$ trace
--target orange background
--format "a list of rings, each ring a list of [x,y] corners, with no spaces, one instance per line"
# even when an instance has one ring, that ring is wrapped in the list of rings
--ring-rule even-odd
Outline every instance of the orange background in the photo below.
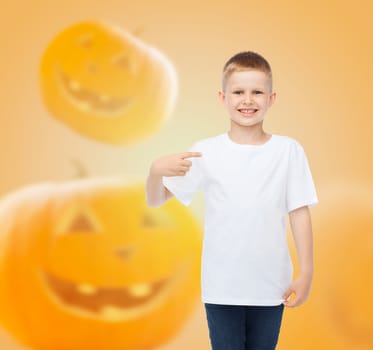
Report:
[[[372,149],[371,83],[373,79],[373,27],[371,17],[373,6],[369,0],[345,1],[255,1],[204,2],[193,0],[186,2],[162,1],[143,1],[129,2],[109,0],[104,2],[95,0],[57,1],[36,0],[27,2],[15,0],[3,6],[0,15],[1,78],[0,91],[0,163],[1,170],[0,195],[14,191],[23,185],[50,180],[66,180],[74,178],[76,170],[71,160],[78,158],[92,175],[120,175],[129,180],[145,180],[151,161],[162,155],[184,151],[196,140],[221,133],[229,129],[229,120],[217,98],[223,64],[231,55],[244,50],[253,50],[263,55],[271,63],[277,100],[266,116],[263,128],[270,133],[288,135],[298,140],[304,147],[310,163],[320,202],[312,211],[316,217],[328,215],[322,201],[332,193],[337,197],[339,191],[330,192],[330,185],[337,181],[371,189],[373,174]],[[179,95],[174,111],[162,129],[149,138],[128,146],[105,145],[83,137],[51,118],[42,103],[39,88],[38,73],[41,56],[48,44],[58,32],[70,25],[86,19],[96,19],[110,22],[138,35],[144,41],[162,50],[176,66],[179,80]],[[210,349],[204,310],[201,304],[178,337],[161,348],[165,350],[188,349]],[[0,331],[0,349],[16,350],[23,349],[5,333]],[[191,206],[197,217],[203,221],[203,198],[199,193]],[[302,313],[302,308],[284,311]],[[366,269],[367,277],[373,268],[370,264]],[[315,237],[326,233],[314,230]]]

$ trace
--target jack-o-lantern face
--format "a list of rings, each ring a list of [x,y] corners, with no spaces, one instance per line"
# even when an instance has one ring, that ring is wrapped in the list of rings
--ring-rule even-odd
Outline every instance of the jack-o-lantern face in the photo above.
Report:
[[[0,209],[0,224],[2,228],[0,264],[0,323],[25,344],[39,350],[66,349],[130,349],[156,347],[177,333],[191,312],[200,292],[199,287],[201,238],[199,226],[189,211],[176,201],[171,201],[158,208],[151,208],[146,205],[144,185],[125,186],[117,181],[96,180],[82,180],[64,184],[35,186],[10,195],[1,202]]]
[[[371,298],[373,291],[373,284],[371,280],[373,269],[373,188],[346,182],[337,182],[323,191],[323,203],[321,207],[316,209],[312,216],[314,236],[314,246],[315,264],[312,289],[309,300],[302,306],[302,312],[285,312],[285,326],[279,341],[279,349],[299,349],[305,350],[322,349],[336,349],[340,350],[359,349],[373,349],[373,325],[372,321],[373,305]],[[294,249],[292,256],[296,257]]]
[[[138,141],[150,135],[162,126],[163,121],[168,117],[174,105],[177,93],[177,81],[175,69],[170,61],[156,48],[147,45],[129,33],[102,23],[94,22],[83,22],[67,28],[54,38],[47,48],[42,58],[40,75],[42,93],[45,104],[52,115],[83,135],[105,142],[126,144]]]

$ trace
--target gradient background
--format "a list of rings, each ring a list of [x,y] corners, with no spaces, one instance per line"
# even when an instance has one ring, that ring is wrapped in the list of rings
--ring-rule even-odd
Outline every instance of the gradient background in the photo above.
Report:
[[[372,194],[373,163],[372,158],[373,141],[371,137],[373,126],[371,108],[373,44],[372,5],[369,0],[343,1],[255,1],[204,2],[193,0],[187,2],[138,0],[134,2],[108,0],[104,3],[98,0],[50,1],[43,0],[27,1],[14,0],[3,3],[0,15],[0,73],[0,163],[1,169],[0,196],[13,191],[24,185],[49,180],[68,180],[74,178],[76,170],[71,160],[78,158],[92,175],[120,175],[129,180],[145,180],[151,161],[161,155],[185,151],[197,140],[227,131],[229,127],[229,120],[217,98],[223,63],[238,51],[253,50],[263,55],[271,63],[277,100],[266,116],[263,128],[270,133],[287,135],[296,139],[303,145],[309,160],[320,202],[312,211],[315,221],[314,232],[316,240],[328,232],[322,232],[331,209],[337,213],[339,209],[331,204],[328,211],[324,203],[340,203],[358,187],[360,195]],[[42,103],[39,88],[38,73],[41,56],[51,39],[60,31],[70,25],[86,19],[106,20],[138,34],[141,39],[163,51],[172,61],[177,69],[179,81],[179,96],[173,113],[162,129],[151,137],[126,147],[106,145],[81,136],[50,117]],[[208,331],[202,303],[177,339],[173,339],[161,349],[209,349]],[[286,309],[279,350],[294,348],[284,345],[287,337],[293,336],[286,329],[287,319],[308,309],[306,305],[302,308]],[[372,335],[364,340],[342,342],[346,349],[367,349],[373,347]],[[344,336],[344,329],[334,328],[331,343],[318,345],[326,349],[342,349],[338,339]],[[0,332],[0,349],[18,350],[23,349],[5,333]],[[199,192],[190,207],[202,222],[204,213],[203,196]],[[368,281],[371,277],[373,259],[370,252],[367,261],[371,264],[357,271],[365,276],[365,287],[372,288]],[[372,311],[372,300],[368,298],[359,304]],[[372,232],[364,232],[364,226],[359,218],[361,229],[358,233],[370,239]],[[315,329],[305,331],[301,339],[314,337]],[[357,317],[357,326],[373,317],[365,314],[366,318]],[[363,325],[369,333],[373,333],[371,322]],[[349,315],[353,317],[355,308],[351,303]],[[320,329],[329,329],[329,325],[320,324]],[[365,243],[355,237],[354,244]],[[371,206],[363,210],[372,211]],[[333,248],[329,256],[333,259]],[[358,331],[354,336],[362,337]]]

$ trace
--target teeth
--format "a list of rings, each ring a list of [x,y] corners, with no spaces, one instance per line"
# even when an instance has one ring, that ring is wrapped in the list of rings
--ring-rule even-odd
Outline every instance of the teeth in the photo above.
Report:
[[[103,307],[100,310],[100,314],[104,317],[112,319],[120,318],[123,314],[123,310],[114,306],[108,305]]]
[[[128,288],[129,292],[133,295],[132,296],[138,297],[148,296],[151,292],[151,285],[149,284],[137,284],[129,287]],[[88,295],[92,295],[96,293],[98,289],[94,286],[89,284],[80,284],[76,286],[77,290],[82,294]]]
[[[150,294],[151,292],[151,285],[149,284],[135,284],[137,285],[133,285],[128,288],[130,292],[133,296],[140,297],[142,297]]]
[[[96,293],[97,289],[95,286],[87,284],[81,284],[77,285],[77,287],[78,290],[81,294],[92,295]]]
[[[81,102],[77,103],[80,109],[87,112],[88,111],[91,109],[91,106],[89,102]]]

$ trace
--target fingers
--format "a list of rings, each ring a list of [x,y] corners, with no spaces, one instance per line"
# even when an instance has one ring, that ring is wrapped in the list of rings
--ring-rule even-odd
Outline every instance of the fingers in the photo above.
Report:
[[[178,164],[179,169],[176,171],[177,173],[176,175],[182,176],[186,174],[189,170],[189,169],[192,165],[192,162],[184,159],[187,159],[185,158],[197,157],[201,157],[203,153],[199,152],[184,152],[177,155],[183,160]]]
[[[292,287],[293,286],[290,286],[283,295],[283,297],[286,301],[294,291]]]
[[[305,300],[305,298],[303,297],[301,292],[299,291],[297,292],[292,286],[290,287],[289,287],[287,291],[283,294],[284,302],[283,301],[284,306],[291,307],[296,307],[302,304]],[[291,295],[293,294],[294,292],[295,296],[293,300],[289,300]]]
[[[301,302],[300,298],[295,298],[293,299],[295,300],[291,301],[286,300],[283,302],[284,306],[291,307],[296,307],[302,304],[302,300]]]
[[[185,175],[189,170],[189,168],[183,168],[179,170],[179,172],[181,175]]]
[[[290,300],[290,296],[284,297],[284,299],[285,299],[283,303],[283,304],[288,307],[293,307],[295,302],[297,298],[294,298],[294,300]]]
[[[289,300],[291,294],[295,292],[292,286],[290,286],[283,295],[283,298],[286,300],[282,303],[286,306],[289,307],[294,307],[297,300],[297,298],[296,298],[292,301]]]
[[[298,302],[297,299],[295,299],[292,301],[286,300],[283,302],[284,306],[289,307],[293,307],[297,306]]]
[[[177,171],[177,175],[185,175],[189,170],[190,166],[188,165],[185,166],[181,165]]]
[[[181,153],[181,158],[185,159],[186,158],[197,157],[201,157],[202,155],[202,153],[200,152],[183,152],[185,153]]]

